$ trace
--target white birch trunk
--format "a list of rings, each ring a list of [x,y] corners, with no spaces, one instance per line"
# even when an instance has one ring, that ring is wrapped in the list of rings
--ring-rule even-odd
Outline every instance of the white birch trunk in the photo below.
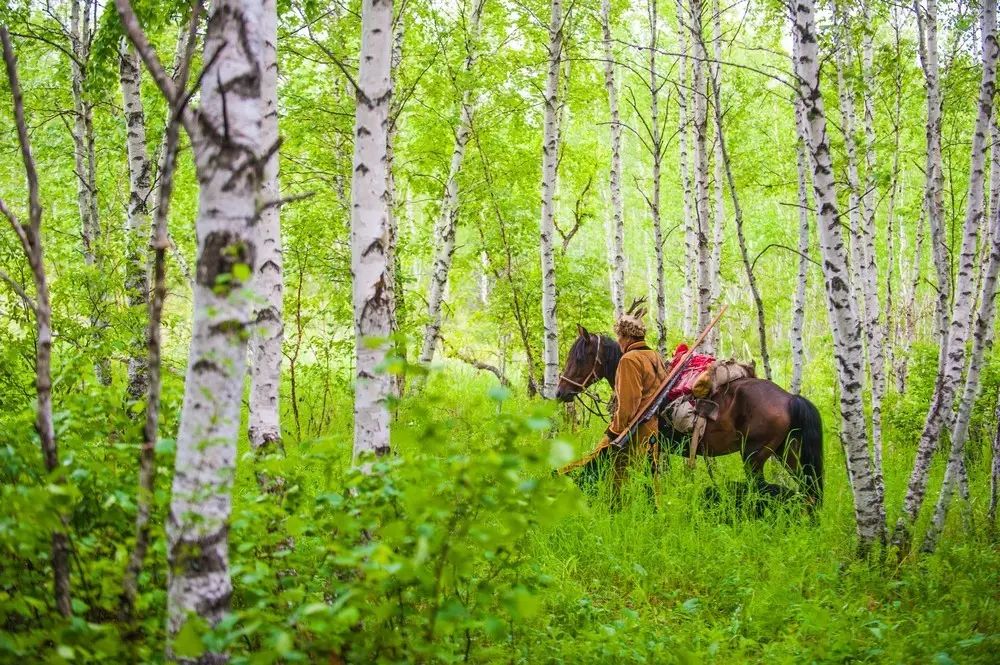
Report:
[[[256,299],[254,306],[254,325],[250,343],[250,379],[248,437],[253,449],[261,453],[271,452],[281,446],[280,412],[279,408],[283,333],[283,253],[280,223],[279,157],[277,147],[279,139],[278,112],[277,6],[275,0],[262,0],[262,22],[260,26],[263,67],[261,78],[261,94],[264,112],[260,136],[261,147],[269,155],[263,166],[261,186],[262,210],[258,221],[257,270],[254,280]]]
[[[659,25],[656,0],[650,0],[647,5],[650,30],[649,55],[649,87],[651,103],[650,125],[651,131],[651,145],[653,153],[652,190],[650,205],[653,224],[657,274],[656,283],[656,307],[657,345],[661,354],[666,354],[666,300],[663,251],[664,239],[662,227],[660,198],[662,147],[660,128],[658,100],[660,85],[658,80],[656,58]]]
[[[554,398],[559,371],[558,336],[554,242],[555,193],[557,182],[558,148],[559,81],[563,39],[563,21],[561,0],[551,0],[551,14],[548,35],[548,64],[545,97],[542,167],[541,248],[543,343],[543,362],[544,368],[542,396],[549,399]]]
[[[972,350],[963,390],[958,402],[951,434],[951,449],[944,479],[931,524],[922,547],[925,551],[933,551],[944,526],[956,482],[964,475],[963,462],[971,415],[981,387],[980,379],[986,352],[993,344],[997,282],[1000,273],[1000,217],[995,209],[983,242],[989,246],[989,253],[982,279],[979,311],[974,323]],[[992,66],[994,79],[989,84],[989,90],[981,91],[979,116],[974,144],[981,143],[983,155],[978,159],[974,154],[972,180],[979,179],[978,188],[980,196],[975,205],[979,207],[978,218],[983,218],[982,203],[985,152],[987,142],[985,134],[992,125],[993,94],[995,90],[996,61],[1000,50],[996,35],[996,0],[988,0],[984,5],[982,20],[984,73],[983,88],[987,86],[986,74]],[[962,268],[965,269],[966,258],[963,254]],[[959,285],[964,285],[960,271]],[[975,183],[970,183],[970,190],[976,188]],[[968,206],[974,207],[971,198]],[[973,252],[972,261],[977,259]]]
[[[442,321],[442,307],[455,249],[459,199],[458,178],[464,159],[466,147],[471,134],[474,109],[473,91],[467,87],[463,92],[460,104],[460,118],[456,133],[447,179],[441,204],[440,214],[435,230],[436,250],[428,297],[428,320],[423,339],[420,362],[431,363],[439,340]],[[466,85],[475,62],[480,19],[485,0],[476,0],[469,22],[467,41],[470,46],[463,65],[462,76],[457,80]]]
[[[799,236],[798,251],[800,252],[796,290],[793,302],[793,316],[791,330],[792,374],[789,390],[794,394],[800,394],[805,356],[802,336],[804,327],[809,260],[810,230],[808,159],[807,151],[808,139],[808,128],[802,103],[796,96],[794,100],[795,117],[798,138],[797,145],[798,197],[799,215]]]
[[[695,216],[692,211],[693,187],[690,171],[690,162],[688,144],[690,136],[689,100],[688,25],[685,17],[684,0],[676,0],[676,14],[678,25],[678,37],[680,48],[680,84],[678,88],[678,104],[679,108],[678,123],[679,167],[683,197],[683,221],[685,242],[684,285],[682,294],[683,306],[683,335],[689,339],[693,334],[695,299],[697,288],[697,273],[693,268],[697,263],[697,230],[695,224]]]
[[[197,223],[198,259],[193,308],[193,328],[178,435],[171,503],[166,525],[168,562],[168,634],[172,640],[190,616],[195,614],[214,626],[226,613],[232,589],[228,561],[228,533],[249,328],[252,324],[252,282],[259,252],[256,223],[261,204],[258,161],[262,156],[261,134],[263,118],[261,83],[262,71],[261,0],[219,0],[208,24],[204,61],[210,64],[205,74],[197,120],[188,124],[200,188]],[[224,654],[205,654],[202,662],[224,662]]]
[[[820,245],[823,260],[828,311],[833,334],[840,393],[841,433],[854,500],[856,526],[862,549],[866,549],[883,536],[885,527],[884,517],[871,466],[863,409],[862,388],[864,376],[860,323],[855,315],[847,272],[847,251],[844,245],[839,219],[830,150],[826,132],[826,118],[819,85],[820,63],[813,0],[799,0],[793,7],[793,64],[807,121],[815,198],[819,213],[818,226]]]
[[[391,389],[391,378],[379,369],[387,354],[387,339],[391,332],[389,291],[391,276],[389,249],[389,218],[387,137],[392,90],[391,75],[393,9],[391,0],[364,0],[362,4],[362,38],[356,109],[352,188],[352,229],[351,233],[354,317],[356,338],[356,375],[354,417],[354,456],[370,453],[380,456],[390,451],[389,414],[386,401]]]
[[[719,112],[715,114],[715,127],[716,137],[714,145],[714,185],[715,201],[709,273],[712,279],[710,295],[711,303],[716,304],[720,298],[722,284],[720,271],[725,222],[724,184],[721,116],[721,62],[722,58],[721,11],[719,0],[713,0],[713,38],[714,60],[710,67],[714,90],[719,91],[718,95],[713,94],[713,103],[720,106]],[[717,347],[720,329],[716,326],[711,333],[711,345],[713,349]]]
[[[849,195],[848,199],[849,239],[850,252],[848,269],[849,283],[856,310],[863,313],[861,291],[861,270],[864,263],[862,252],[860,202],[860,177],[858,167],[856,139],[856,118],[853,89],[846,81],[845,72],[850,72],[853,66],[850,47],[846,42],[849,30],[846,16],[840,14],[839,43],[837,47],[836,64],[838,91],[842,128],[847,156],[847,170]]]
[[[605,85],[609,101],[611,142],[610,192],[612,208],[612,281],[611,290],[615,321],[624,313],[625,289],[624,228],[624,207],[621,186],[622,162],[621,156],[622,134],[617,92],[615,81],[615,66],[610,18],[610,0],[602,0],[601,11],[601,18],[605,63]]]
[[[136,51],[129,46],[123,46],[120,56],[120,84],[123,97],[130,190],[125,230],[125,287],[128,306],[144,316],[148,299],[149,283],[147,270],[150,229],[150,206],[152,174],[152,166],[146,143],[144,103],[141,96],[140,83],[141,61]],[[128,359],[128,375],[126,393],[131,401],[141,401],[148,393],[149,380],[144,327],[135,332]]]
[[[947,353],[949,310],[952,293],[951,269],[945,227],[943,194],[944,188],[944,178],[942,160],[942,101],[940,88],[937,28],[937,0],[926,0],[926,9],[921,8],[920,0],[915,0],[914,7],[917,18],[918,34],[918,52],[925,79],[927,113],[926,118],[925,204],[930,226],[931,253],[937,276],[936,327],[941,351],[939,357],[939,375],[943,370]],[[934,401],[939,399],[939,387],[935,387]]]
[[[93,171],[94,165],[92,126],[92,108],[85,96],[85,66],[89,59],[91,33],[89,0],[83,0],[83,7],[80,0],[71,0],[71,12],[70,33],[74,58],[71,62],[72,92],[74,107],[74,120],[72,130],[74,146],[74,161],[77,179],[77,201],[81,222],[81,233],[85,263],[93,266],[97,260],[97,248],[100,232],[96,198],[96,183]]]
[[[707,90],[705,76],[705,64],[707,59],[702,32],[702,0],[689,0],[690,12],[686,18],[692,35],[692,66],[693,70],[692,99],[694,109],[695,155],[694,162],[695,202],[697,237],[698,290],[697,295],[697,330],[703,330],[710,321],[710,311],[712,283],[715,276],[711,274],[711,252],[709,234],[709,166],[707,124]],[[710,345],[703,345],[704,353],[714,352]]]
[[[867,288],[860,289],[864,305],[863,309],[867,359],[872,392],[871,398],[872,420],[872,442],[875,479],[880,495],[884,495],[881,405],[886,389],[883,341],[886,332],[881,323],[881,313],[878,289],[878,273],[875,254],[877,181],[876,176],[876,141],[874,111],[874,101],[875,73],[873,61],[872,31],[867,28],[862,31],[863,109],[863,120],[865,139],[865,188],[861,197],[863,212],[861,231],[861,250],[862,264],[859,271]],[[870,6],[866,1],[863,12],[864,23],[870,26]]]
[[[925,420],[901,515],[897,524],[894,540],[904,551],[908,549],[910,541],[910,528],[920,512],[925,493],[931,459],[939,441],[942,427],[951,424],[955,397],[966,363],[966,345],[969,334],[968,322],[975,297],[974,290],[977,268],[977,238],[984,211],[985,164],[989,129],[992,112],[998,52],[996,37],[996,0],[987,0],[984,5],[983,66],[983,71],[977,107],[978,113],[972,140],[972,153],[968,196],[958,274],[944,366],[938,381],[937,400],[933,399]]]

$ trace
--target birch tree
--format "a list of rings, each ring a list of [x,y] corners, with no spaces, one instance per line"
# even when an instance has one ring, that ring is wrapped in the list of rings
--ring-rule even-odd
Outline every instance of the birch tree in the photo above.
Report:
[[[799,94],[807,122],[814,193],[818,214],[817,226],[823,263],[828,314],[832,330],[840,396],[841,426],[840,438],[844,447],[854,501],[856,527],[862,551],[866,551],[875,543],[884,538],[885,526],[884,508],[876,486],[868,447],[863,407],[863,354],[859,323],[852,304],[852,294],[848,285],[847,254],[842,237],[829,144],[826,131],[826,117],[820,86],[819,36],[815,24],[815,5],[813,0],[800,0],[790,6],[793,24],[793,63]]]
[[[688,29],[685,20],[684,0],[676,0],[676,15],[678,26],[678,39],[680,51],[680,83],[677,87],[679,112],[678,120],[679,169],[682,188],[682,219],[684,228],[685,248],[685,266],[693,266],[697,264],[697,230],[695,224],[695,216],[692,211],[693,188],[690,170],[690,162],[688,144],[690,136],[689,97]],[[688,269],[684,271],[685,279],[683,294],[683,331],[686,338],[693,334],[694,305],[698,272]]]
[[[278,110],[277,9],[276,0],[262,0],[260,35],[262,47],[261,97],[264,111],[260,139],[261,145],[270,149],[262,166],[261,183],[261,198],[268,204],[262,207],[257,225],[258,239],[256,263],[254,321],[250,343],[249,441],[255,451],[265,454],[281,446],[280,412],[279,408],[283,333],[283,252],[280,223],[279,157],[277,147],[279,143]]]
[[[54,477],[60,467],[53,416],[51,356],[52,344],[52,313],[41,232],[42,208],[40,197],[38,175],[32,151],[16,60],[7,27],[0,24],[0,35],[6,72],[13,101],[14,118],[27,188],[28,223],[22,223],[17,214],[0,198],[0,213],[8,220],[18,240],[32,274],[35,296],[33,301],[21,286],[4,272],[0,270],[0,276],[21,298],[35,317],[34,357],[36,406],[35,428],[40,444],[46,472]],[[52,567],[54,595],[57,610],[64,618],[72,615],[70,580],[70,543],[66,532],[67,518],[60,514],[61,527],[52,532],[50,562]],[[62,484],[63,478],[56,476],[52,482]]]
[[[168,116],[159,157],[158,184],[155,195],[157,200],[150,241],[152,252],[152,290],[149,297],[146,333],[146,369],[148,376],[145,396],[146,402],[142,441],[139,457],[139,477],[136,502],[135,539],[123,578],[119,612],[126,621],[132,618],[138,593],[138,581],[149,545],[155,484],[155,447],[159,437],[159,417],[161,398],[162,313],[167,293],[166,280],[166,254],[171,245],[167,229],[167,224],[179,143],[180,125],[185,99],[175,95],[168,103]],[[196,2],[188,27],[179,36],[173,78],[175,89],[186,90],[202,8]]]
[[[150,221],[149,208],[152,186],[152,167],[146,143],[145,115],[140,86],[141,60],[134,49],[126,45],[122,49],[120,56],[120,83],[123,97],[130,190],[125,229],[126,254],[125,281],[126,296],[129,307],[134,310],[145,309],[148,298],[149,282],[147,272],[147,253]],[[139,401],[148,391],[148,369],[142,335],[137,333],[128,358],[128,377],[126,393],[130,400]]]
[[[460,75],[453,79],[453,84],[466,86],[461,95],[459,123],[455,131],[455,138],[447,177],[441,203],[441,209],[435,229],[436,250],[428,297],[428,323],[425,330],[420,358],[421,363],[431,363],[439,340],[442,320],[442,307],[455,249],[455,242],[458,219],[459,195],[458,179],[464,160],[466,149],[471,133],[475,105],[473,89],[467,85],[476,60],[479,26],[485,0],[475,0],[468,23],[467,50]]]
[[[355,139],[353,162],[351,236],[356,375],[354,413],[354,456],[370,453],[380,456],[390,451],[389,415],[386,400],[390,393],[391,379],[381,369],[387,354],[387,339],[391,333],[389,286],[391,275],[389,248],[388,142],[389,110],[392,93],[391,64],[393,45],[393,9],[391,0],[363,0],[361,50],[356,90]]]
[[[977,239],[984,211],[984,188],[987,139],[992,113],[998,52],[996,36],[996,0],[987,0],[983,6],[982,53],[982,75],[977,106],[977,116],[973,133],[970,175],[954,301],[948,333],[948,341],[935,395],[926,416],[904,502],[903,511],[896,525],[893,541],[904,552],[908,551],[910,543],[910,530],[919,513],[925,495],[931,459],[939,441],[941,429],[951,423],[952,409],[958,386],[966,366],[966,346],[969,334],[968,322],[976,295],[974,291],[977,269]]]
[[[551,12],[548,33],[548,61],[546,82],[542,154],[541,259],[542,281],[543,359],[544,372],[542,396],[550,399],[554,397],[560,366],[558,343],[558,333],[554,245],[555,221],[555,192],[557,183],[559,91],[559,84],[563,39],[562,0],[551,0],[550,7]]]
[[[650,30],[649,54],[650,132],[650,148],[653,160],[652,175],[652,191],[647,200],[651,213],[653,225],[656,260],[656,298],[657,312],[656,317],[658,348],[661,354],[666,354],[666,305],[664,263],[664,237],[661,218],[661,164],[663,153],[663,141],[660,127],[658,97],[662,84],[658,79],[656,59],[659,26],[657,6],[657,0],[650,0],[647,4]]]
[[[695,189],[694,204],[697,238],[698,289],[697,294],[697,329],[702,330],[710,323],[711,281],[717,277],[711,273],[711,252],[709,236],[709,166],[707,120],[707,107],[708,97],[705,76],[705,64],[708,60],[704,44],[702,23],[703,9],[702,0],[690,0],[688,13],[685,18],[692,37],[692,95],[695,144],[694,149],[694,179]],[[706,345],[705,352],[710,353],[715,350]]]
[[[866,1],[863,6],[862,54],[863,110],[863,121],[865,140],[865,180],[864,191],[861,197],[863,216],[860,236],[862,265],[859,270],[867,287],[862,289],[864,324],[868,370],[872,390],[871,407],[873,460],[876,483],[880,494],[884,494],[883,468],[882,423],[881,407],[886,387],[883,341],[886,332],[881,323],[881,313],[878,289],[878,273],[875,254],[877,181],[876,176],[876,140],[874,110],[875,78],[873,51],[871,3]]]
[[[986,351],[992,346],[995,317],[995,301],[1000,264],[1000,216],[995,208],[991,213],[991,221],[983,242],[989,247],[989,253],[982,276],[979,310],[974,322],[972,346],[963,389],[958,401],[951,432],[951,448],[944,478],[930,528],[926,535],[922,549],[933,552],[943,529],[956,483],[963,472],[965,449],[973,407],[980,393],[980,379]],[[978,212],[969,210],[981,219],[983,215],[982,204],[985,152],[987,143],[986,132],[991,130],[997,59],[1000,52],[997,37],[996,0],[989,0],[983,4],[982,23],[982,52],[984,72],[979,101],[980,107],[973,144],[981,146],[981,154],[973,156],[973,168],[970,178],[970,193],[969,208],[978,207]],[[963,254],[958,283],[961,287],[967,285],[961,280],[968,261],[969,270],[975,270],[975,254],[970,260]],[[956,300],[955,307],[957,316],[961,304]],[[954,317],[951,331],[954,336],[956,327]],[[949,361],[953,350],[959,347],[949,347]],[[975,201],[971,198],[976,192],[980,195]],[[966,292],[960,292],[959,297],[964,298]],[[998,152],[995,143],[992,152]],[[960,380],[960,367],[956,378]],[[966,347],[963,339],[962,350]],[[952,343],[959,341],[953,338]]]
[[[615,321],[624,313],[625,289],[624,228],[624,206],[621,187],[622,167],[622,128],[619,111],[618,96],[615,80],[615,61],[611,28],[610,9],[610,0],[602,0],[601,9],[601,21],[605,62],[604,66],[605,84],[609,102],[611,146],[610,191],[612,209],[612,251],[611,256],[612,270],[612,301]]]
[[[721,293],[722,282],[720,273],[725,224],[726,218],[724,196],[725,189],[724,174],[724,159],[722,142],[721,109],[714,116],[714,129],[716,137],[714,143],[714,190],[715,196],[709,273],[712,278],[710,297],[712,303],[717,303]],[[712,11],[712,38],[714,57],[710,67],[711,85],[713,92],[713,104],[721,107],[722,45],[721,22],[722,11],[718,0],[713,0]],[[719,328],[715,327],[711,333],[712,347],[718,346]],[[769,377],[769,365],[765,364]]]
[[[262,5],[260,0],[219,0],[208,23],[199,109],[183,114],[184,124],[190,137],[199,187],[197,220],[198,257],[193,299],[193,327],[178,434],[174,477],[166,528],[169,571],[167,602],[169,639],[173,639],[192,615],[214,626],[227,610],[232,588],[229,572],[228,532],[243,383],[246,372],[247,335],[253,319],[252,277],[256,274],[258,254],[257,219],[262,209],[278,202],[262,200],[261,179],[264,163],[278,147],[262,145],[263,104],[261,87],[263,72]],[[174,105],[187,94],[166,74],[149,44],[127,0],[115,0],[130,38],[167,100]],[[222,655],[205,655],[203,661],[224,660]]]
[[[799,230],[799,240],[798,244],[799,258],[796,288],[793,304],[793,314],[790,337],[792,356],[792,374],[789,389],[794,395],[801,391],[803,369],[805,357],[803,337],[809,261],[810,233],[810,211],[808,163],[808,126],[802,101],[796,96],[793,100],[797,134],[796,146]]]

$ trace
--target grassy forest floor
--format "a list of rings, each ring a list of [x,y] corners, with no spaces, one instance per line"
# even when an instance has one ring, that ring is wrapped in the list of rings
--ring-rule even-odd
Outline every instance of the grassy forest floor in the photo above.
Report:
[[[279,492],[261,493],[246,442],[241,443],[230,537],[234,584],[233,615],[213,631],[192,623],[180,634],[179,653],[194,655],[210,648],[229,648],[236,662],[738,662],[995,662],[1000,642],[1000,547],[984,527],[987,454],[971,463],[971,529],[956,510],[937,553],[894,563],[856,560],[851,494],[836,433],[832,394],[817,393],[826,428],[826,499],[815,524],[793,508],[750,520],[725,503],[710,506],[702,496],[712,484],[703,463],[691,474],[677,457],[662,476],[661,511],[652,511],[640,479],[630,486],[625,508],[611,513],[602,495],[588,496],[549,470],[593,446],[604,425],[596,419],[572,432],[554,406],[496,388],[494,380],[452,367],[398,405],[393,433],[398,455],[377,463],[370,477],[349,470],[351,414],[347,388],[336,389],[327,398],[325,433],[288,444],[286,456],[264,461],[265,472],[285,478]],[[72,485],[59,495],[28,468],[41,468],[30,435],[30,408],[0,435],[4,481],[0,525],[3,554],[0,660],[28,657],[55,662],[134,662],[162,657],[166,574],[163,533],[172,464],[172,442],[165,438],[158,448],[157,526],[134,622],[120,621],[115,610],[134,517],[135,447],[96,440],[108,428],[106,404],[81,397],[66,399],[60,431]],[[55,620],[46,565],[50,520],[43,516],[55,505],[73,505],[75,620]],[[891,524],[902,498],[912,459],[910,440],[890,419],[886,472]],[[889,413],[907,424],[924,388],[915,380],[913,394],[891,403]],[[715,474],[720,483],[743,480],[738,458],[719,458]],[[301,422],[318,421],[307,405],[320,403],[314,390],[299,412]],[[769,480],[790,483],[790,478],[771,468]],[[943,469],[939,458],[930,488],[936,488]]]

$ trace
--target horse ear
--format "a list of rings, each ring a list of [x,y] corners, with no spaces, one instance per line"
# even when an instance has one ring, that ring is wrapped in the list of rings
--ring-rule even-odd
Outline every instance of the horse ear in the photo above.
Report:
[[[590,336],[588,332],[583,326],[578,323],[577,325],[578,335],[581,337],[585,337]]]

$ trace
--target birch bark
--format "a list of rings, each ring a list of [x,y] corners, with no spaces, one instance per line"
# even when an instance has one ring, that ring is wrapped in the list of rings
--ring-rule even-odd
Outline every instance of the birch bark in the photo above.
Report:
[[[690,170],[690,163],[688,143],[690,138],[689,97],[689,61],[688,25],[685,18],[684,0],[676,0],[676,14],[678,26],[678,38],[680,49],[680,84],[677,89],[679,110],[678,123],[679,167],[683,197],[683,221],[685,237],[685,281],[682,294],[683,306],[683,332],[686,339],[693,335],[694,304],[697,287],[697,272],[691,269],[697,262],[697,232],[695,224],[695,216],[692,211],[693,188]]]
[[[809,167],[807,151],[808,141],[808,127],[802,102],[796,96],[794,105],[797,134],[797,154],[799,225],[799,238],[798,249],[800,253],[796,289],[793,305],[793,316],[791,330],[792,374],[789,391],[795,394],[800,394],[805,354],[802,336],[804,327],[809,259],[810,233],[810,203],[808,191],[809,185],[808,171]]]
[[[362,4],[362,34],[360,66],[358,76],[352,187],[352,229],[351,233],[354,315],[356,339],[356,378],[354,416],[354,456],[370,453],[380,456],[390,451],[389,414],[386,401],[391,389],[391,378],[379,369],[387,354],[387,338],[391,333],[389,290],[391,277],[389,249],[389,217],[387,136],[392,89],[391,76],[393,4],[391,0],[364,0]]]
[[[709,168],[707,122],[707,91],[705,77],[705,66],[707,55],[704,45],[702,24],[703,0],[689,0],[690,11],[687,18],[692,37],[693,67],[693,80],[692,91],[694,112],[695,154],[694,162],[695,202],[697,237],[698,292],[697,297],[697,328],[702,331],[710,321],[710,312],[712,280],[716,277],[710,273],[711,265],[709,230]],[[704,351],[711,354],[714,350],[710,345],[704,345]]]
[[[127,138],[126,142],[129,172],[130,194],[125,228],[126,260],[125,286],[128,305],[134,310],[145,310],[148,299],[149,283],[147,270],[148,244],[150,229],[150,204],[152,167],[146,143],[144,107],[140,87],[141,59],[132,47],[123,45],[120,57],[120,85],[122,90]],[[147,394],[149,385],[148,364],[143,332],[135,332],[128,360],[128,375],[126,391],[129,400],[137,402]]]
[[[721,31],[721,10],[719,0],[713,0],[712,18],[714,61],[710,65],[713,93],[713,104],[721,108],[714,115],[716,136],[714,144],[714,186],[715,200],[709,272],[712,279],[710,297],[712,303],[717,303],[721,293],[722,284],[720,270],[725,223],[724,182],[724,159],[722,142],[721,81],[722,42]],[[711,332],[712,348],[718,347],[719,328],[715,327]],[[770,379],[769,365],[765,364]]]
[[[872,421],[872,441],[875,481],[880,495],[884,495],[881,407],[886,387],[883,342],[886,332],[881,323],[881,313],[878,289],[878,273],[875,256],[877,179],[876,174],[876,141],[874,109],[875,72],[874,68],[870,2],[863,4],[863,16],[865,28],[862,32],[863,123],[865,138],[865,188],[861,198],[863,213],[860,239],[862,263],[859,271],[867,288],[860,289],[863,301],[864,325],[867,357],[872,393],[871,397]]]
[[[897,523],[893,540],[905,553],[910,547],[910,527],[918,516],[925,495],[930,462],[939,440],[942,427],[950,424],[957,388],[966,364],[966,345],[969,334],[968,324],[975,297],[974,289],[977,270],[977,239],[984,211],[984,188],[987,139],[992,112],[998,53],[996,34],[996,0],[986,0],[983,9],[982,67],[983,71],[978,100],[978,111],[973,136],[969,187],[955,295],[944,365],[938,382],[937,399],[933,399],[925,420],[903,506],[903,512]]]
[[[435,230],[436,250],[428,298],[428,320],[423,339],[420,362],[431,363],[439,340],[442,321],[442,307],[455,249],[455,240],[457,227],[459,198],[458,178],[463,164],[466,148],[470,136],[475,105],[471,88],[465,87],[460,102],[460,119],[455,134],[455,139],[447,178],[442,199],[440,215]],[[462,75],[455,80],[456,84],[466,85],[475,63],[480,20],[485,0],[475,0],[469,23],[467,40],[468,48],[462,69]]]
[[[543,341],[543,397],[550,399],[554,397],[559,371],[557,312],[554,242],[555,193],[557,182],[558,144],[559,80],[563,40],[562,0],[550,0],[551,15],[548,33],[548,64],[545,94],[545,100],[542,166],[541,248]]]
[[[624,227],[624,207],[621,186],[622,163],[621,154],[622,134],[617,91],[615,83],[615,65],[610,18],[610,0],[602,0],[601,17],[605,63],[605,85],[609,101],[611,144],[610,192],[612,207],[612,301],[615,321],[624,313],[625,289]]]
[[[257,223],[258,237],[255,286],[254,321],[250,343],[250,379],[248,437],[252,448],[262,455],[281,447],[280,406],[280,385],[284,328],[283,319],[283,252],[280,223],[279,155],[278,151],[279,133],[278,108],[277,9],[276,0],[262,0],[260,32],[262,47],[261,95],[264,113],[260,133],[260,143],[267,157],[262,166],[261,183],[262,209]]]
[[[883,537],[885,526],[884,513],[876,487],[868,448],[862,397],[863,371],[863,355],[859,321],[855,315],[847,272],[847,252],[843,242],[839,219],[830,150],[826,132],[825,110],[819,86],[820,62],[813,0],[799,0],[791,6],[793,22],[793,64],[807,121],[815,200],[819,211],[818,227],[821,252],[823,259],[828,312],[833,335],[840,394],[841,422],[841,439],[845,449],[854,502],[856,527],[863,552]]]
[[[660,192],[661,176],[661,165],[663,152],[660,128],[658,98],[661,85],[658,79],[656,60],[659,24],[656,0],[650,0],[647,6],[650,29],[649,68],[649,87],[651,103],[650,128],[653,163],[652,180],[652,194],[650,198],[650,206],[653,225],[656,256],[656,298],[657,312],[656,317],[658,348],[661,354],[666,354],[666,302],[663,246],[665,241],[662,228]]]
[[[200,190],[197,222],[198,256],[194,293],[192,335],[179,428],[171,502],[166,524],[168,565],[168,636],[172,640],[193,614],[213,625],[226,613],[232,589],[228,563],[228,532],[243,383],[246,372],[247,332],[252,323],[252,279],[256,271],[258,248],[256,221],[262,206],[260,176],[266,152],[261,143],[263,116],[261,81],[263,73],[260,0],[219,0],[209,21],[204,47],[207,66],[201,89],[201,107],[184,121],[190,135]],[[131,38],[148,66],[151,61],[140,46],[139,39],[150,49],[126,0],[116,0]],[[160,70],[153,76],[171,102],[185,93]],[[225,662],[225,655],[209,653],[202,656],[202,662]]]
[[[925,126],[926,142],[925,181],[925,204],[930,226],[931,253],[937,276],[937,292],[936,311],[937,333],[941,350],[939,357],[939,375],[943,370],[947,354],[949,313],[952,293],[952,281],[948,247],[945,234],[944,204],[943,200],[944,182],[942,159],[942,101],[940,89],[937,25],[937,0],[926,0],[926,9],[922,8],[919,0],[914,0],[918,31],[918,53],[925,80],[927,114]],[[932,402],[940,399],[940,388],[936,387]]]
[[[972,409],[979,395],[981,384],[980,379],[986,351],[992,346],[995,321],[995,301],[1000,264],[1000,216],[994,208],[991,217],[991,223],[983,241],[989,245],[989,257],[982,275],[982,280],[979,311],[973,327],[973,343],[963,390],[959,399],[951,434],[951,448],[945,475],[930,527],[921,548],[925,551],[933,551],[943,529],[956,483],[964,474],[963,463]],[[982,202],[986,140],[985,133],[992,128],[993,95],[995,91],[996,62],[998,56],[996,0],[989,0],[983,5],[982,24],[982,42],[984,69],[983,88],[987,87],[987,74],[992,66],[993,79],[989,84],[989,90],[981,90],[979,115],[974,145],[981,142],[982,154],[978,159],[974,154],[971,180],[979,180],[978,184],[970,183],[970,198],[975,188],[980,195],[975,203],[970,199],[968,207],[979,206],[978,219],[983,217]],[[974,247],[968,259],[963,253],[962,270],[969,261],[969,269],[975,271],[976,256]],[[958,284],[963,287],[963,274],[960,270]],[[953,318],[952,335],[956,331]],[[959,297],[965,298],[964,290]],[[960,303],[956,301],[956,311]]]

